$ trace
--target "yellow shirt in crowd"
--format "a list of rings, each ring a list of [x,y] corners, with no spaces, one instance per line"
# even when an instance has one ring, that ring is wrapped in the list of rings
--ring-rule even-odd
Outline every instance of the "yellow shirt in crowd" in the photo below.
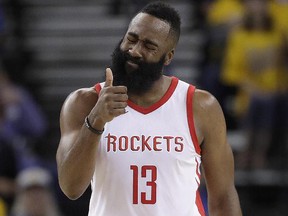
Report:
[[[224,84],[231,86],[238,86],[240,90],[235,102],[235,110],[236,114],[241,115],[245,113],[249,104],[251,93],[255,92],[263,94],[274,94],[283,90],[283,86],[287,86],[287,74],[286,76],[281,61],[281,51],[283,44],[283,35],[278,31],[265,32],[263,31],[247,31],[242,28],[238,28],[231,32],[227,44],[225,57],[223,63],[221,78]]]
[[[260,91],[269,92],[273,92],[278,91],[281,81],[282,66],[280,62],[281,57],[280,53],[283,43],[283,38],[279,31],[263,32],[265,31],[247,31],[242,28],[239,28],[231,33],[228,40],[226,56],[224,60],[222,78],[225,84],[232,85],[241,85],[244,80],[250,83]]]
[[[4,201],[0,198],[0,216],[6,216],[6,210]]]
[[[217,1],[212,2],[207,15],[208,23],[212,24],[213,25],[217,25],[226,23],[230,23],[239,20],[243,13],[243,7],[239,0],[217,0]]]
[[[284,33],[286,34],[287,40],[288,38],[288,0],[287,3],[279,3],[279,1],[272,1],[270,5],[270,11],[272,15],[273,16],[275,21],[276,27]]]

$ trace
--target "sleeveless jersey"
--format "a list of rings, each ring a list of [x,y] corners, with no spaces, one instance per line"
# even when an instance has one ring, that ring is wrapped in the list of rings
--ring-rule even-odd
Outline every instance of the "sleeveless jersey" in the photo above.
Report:
[[[89,216],[194,216],[205,215],[198,190],[200,182],[200,165],[201,161],[200,148],[197,141],[193,120],[192,103],[195,87],[173,77],[169,88],[161,100],[149,107],[141,107],[128,100],[127,113],[115,118],[110,122],[106,123],[97,151],[95,172],[91,184],[92,191],[89,209]],[[97,92],[103,87],[104,83],[94,85]]]

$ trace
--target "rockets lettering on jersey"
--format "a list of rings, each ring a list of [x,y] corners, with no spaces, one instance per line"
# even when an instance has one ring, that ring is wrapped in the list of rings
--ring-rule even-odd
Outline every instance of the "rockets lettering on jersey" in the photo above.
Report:
[[[168,152],[173,151],[178,152],[182,152],[184,148],[184,146],[183,142],[184,138],[180,136],[147,136],[143,135],[139,136],[136,135],[128,137],[129,136],[116,136],[109,133],[105,138],[106,140],[106,148],[107,152],[114,151],[112,152],[121,151],[125,151],[129,150],[134,151],[156,151],[154,152],[161,151],[166,151]]]

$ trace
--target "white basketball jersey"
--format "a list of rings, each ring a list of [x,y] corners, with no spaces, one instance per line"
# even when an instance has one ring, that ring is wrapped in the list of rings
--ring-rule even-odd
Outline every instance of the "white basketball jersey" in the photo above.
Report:
[[[195,87],[173,77],[168,90],[161,100],[149,107],[141,107],[128,100],[127,113],[115,118],[111,122],[107,123],[97,151],[95,172],[91,184],[92,192],[89,210],[89,216],[194,216],[205,215],[198,190],[200,182],[200,167],[201,160],[200,149],[196,136],[193,120],[192,103]],[[104,83],[95,85],[96,91],[100,91]]]

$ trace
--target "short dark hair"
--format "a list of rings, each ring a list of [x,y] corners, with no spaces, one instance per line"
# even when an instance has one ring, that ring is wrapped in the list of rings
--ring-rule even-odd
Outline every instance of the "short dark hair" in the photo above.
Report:
[[[159,1],[150,3],[147,5],[142,9],[141,9],[139,13],[145,13],[153,16],[162,20],[166,22],[170,25],[170,33],[172,33],[172,36],[175,37],[175,42],[177,43],[179,39],[181,30],[181,19],[179,13],[174,8],[169,5]]]

